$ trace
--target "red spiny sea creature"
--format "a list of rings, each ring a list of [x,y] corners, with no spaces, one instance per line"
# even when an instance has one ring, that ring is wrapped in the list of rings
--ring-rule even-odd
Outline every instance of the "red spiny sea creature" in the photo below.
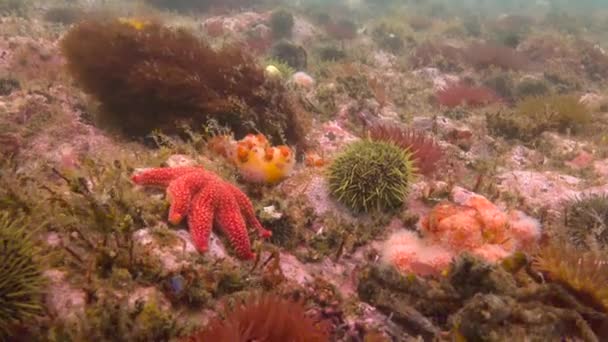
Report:
[[[372,140],[389,142],[408,150],[413,154],[414,164],[419,172],[425,175],[429,175],[434,172],[440,159],[443,157],[443,151],[436,141],[431,137],[417,130],[409,128],[404,128],[393,125],[383,124],[374,124],[369,130],[369,135]]]
[[[473,107],[477,107],[501,101],[496,93],[487,87],[477,86],[472,86],[461,83],[453,83],[455,84],[450,84],[436,93],[436,98],[439,104],[449,108],[453,108],[462,105]]]
[[[324,322],[319,323],[306,315],[305,308],[301,303],[287,300],[271,294],[263,295],[251,296],[232,310],[226,313],[226,318],[222,320],[218,318],[214,319],[204,330],[189,338],[190,342],[206,341],[223,342],[252,341],[269,342],[325,342],[330,340]]]
[[[176,167],[174,168],[155,168],[140,172],[132,176],[133,183],[143,185],[167,187],[167,196],[171,204],[169,214],[169,221],[174,224],[178,224],[186,215],[188,219],[188,224],[194,245],[201,252],[205,252],[208,248],[208,241],[214,221],[226,234],[240,259],[252,259],[256,256],[251,250],[246,224],[254,227],[262,237],[271,237],[271,232],[263,228],[255,216],[252,204],[246,195],[235,186],[223,180],[213,173],[200,167]]]

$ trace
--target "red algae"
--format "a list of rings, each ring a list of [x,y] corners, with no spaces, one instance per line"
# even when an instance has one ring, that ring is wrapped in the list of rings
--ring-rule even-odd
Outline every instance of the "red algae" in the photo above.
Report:
[[[436,98],[439,105],[450,108],[454,108],[462,105],[470,107],[479,107],[494,103],[501,101],[500,97],[492,90],[486,87],[480,86],[472,86],[461,83],[451,84],[436,92]]]

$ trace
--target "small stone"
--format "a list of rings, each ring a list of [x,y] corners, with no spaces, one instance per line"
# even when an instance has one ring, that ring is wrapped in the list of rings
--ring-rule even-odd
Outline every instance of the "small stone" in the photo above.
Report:
[[[186,155],[176,154],[175,155],[171,155],[167,160],[167,167],[171,167],[195,166],[197,164],[195,160]]]
[[[273,219],[278,219],[282,218],[283,214],[277,211],[274,205],[272,205],[263,208],[264,213]]]
[[[601,111],[599,110],[608,102],[606,98],[600,95],[592,93],[587,93],[582,96],[579,100],[579,102],[587,107],[587,109],[593,112]]]
[[[56,269],[51,269],[44,272],[44,275],[48,278],[49,282],[46,295],[46,306],[49,311],[60,320],[65,321],[69,321],[77,319],[80,315],[84,314],[84,310],[86,303],[86,294],[84,290],[75,287],[66,280],[66,273]]]

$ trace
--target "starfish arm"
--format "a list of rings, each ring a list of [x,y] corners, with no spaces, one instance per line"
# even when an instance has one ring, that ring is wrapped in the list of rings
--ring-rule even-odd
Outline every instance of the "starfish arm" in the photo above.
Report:
[[[174,167],[172,168],[166,167],[162,168],[154,168],[135,173],[130,179],[136,184],[142,185],[157,186],[161,186],[165,187],[169,185],[170,182],[184,175],[192,172],[204,170],[202,167]]]
[[[218,207],[216,213],[216,220],[218,225],[226,235],[237,254],[239,258],[248,260],[255,258],[255,254],[251,251],[251,246],[245,222],[240,212],[239,207],[234,197],[226,193],[222,193],[222,198],[218,198]]]
[[[178,224],[185,217],[188,212],[190,204],[194,195],[200,191],[205,185],[209,183],[210,177],[203,171],[198,170],[187,173],[177,178],[170,182],[166,190],[168,198],[171,204],[169,211],[169,221],[174,224]]]
[[[199,252],[203,253],[207,251],[209,238],[213,225],[213,219],[214,207],[212,190],[203,190],[195,195],[192,201],[192,205],[188,217],[188,224],[192,240],[195,246]]]
[[[248,197],[237,187],[232,184],[227,183],[227,185],[239,206],[241,212],[245,219],[247,224],[255,228],[260,236],[266,238],[270,237],[272,234],[272,232],[264,228],[255,215],[254,209],[252,204]]]

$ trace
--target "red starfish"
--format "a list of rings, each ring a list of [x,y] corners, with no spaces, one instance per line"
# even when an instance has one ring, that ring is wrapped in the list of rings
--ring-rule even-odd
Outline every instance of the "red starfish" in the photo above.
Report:
[[[223,180],[213,173],[205,170],[201,167],[177,167],[173,168],[154,168],[134,174],[131,179],[135,184],[167,187],[167,195],[170,202],[169,221],[174,224],[181,222],[184,217],[188,215],[188,223],[193,241],[197,249],[201,252],[205,252],[208,248],[208,242],[214,220],[226,234],[240,259],[253,259],[255,256],[251,249],[246,223],[256,228],[260,235],[265,238],[271,236],[271,232],[263,228],[255,216],[252,204],[247,196],[237,187]]]

